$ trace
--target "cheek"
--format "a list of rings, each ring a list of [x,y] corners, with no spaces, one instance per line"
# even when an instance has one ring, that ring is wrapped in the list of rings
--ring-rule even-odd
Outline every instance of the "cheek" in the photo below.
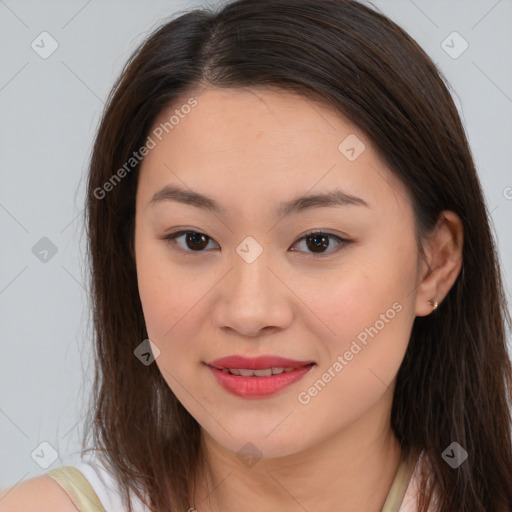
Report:
[[[178,266],[171,263],[164,241],[146,238],[142,236],[136,245],[137,275],[139,293],[149,338],[162,349],[168,344],[168,340],[173,339],[173,335],[179,328],[181,320],[187,316],[198,299],[198,283]]]
[[[406,246],[398,247],[383,243],[377,250],[367,251],[338,273],[339,278],[331,280],[330,286],[322,287],[322,293],[317,296],[311,295],[308,303],[315,304],[315,309],[328,328],[325,344],[332,364],[339,355],[345,355],[349,365],[355,367],[362,366],[367,373],[369,367],[382,368],[382,374],[389,377],[400,364],[407,347],[414,318],[414,289],[416,272],[414,242],[410,242]]]
[[[309,420],[335,430],[356,420],[386,396],[390,400],[387,392],[398,371],[406,351],[414,318],[414,306],[399,286],[391,292],[387,286],[377,287],[371,276],[359,277],[355,275],[341,286],[325,300],[317,304],[318,310],[323,312],[325,320],[336,334],[324,338],[323,343],[325,355],[317,372],[301,386],[301,394],[298,399],[313,420]]]
[[[151,265],[151,257],[145,260],[141,253],[140,265],[138,271],[139,291],[148,337],[159,350],[159,354],[155,361],[164,379],[180,401],[187,400],[187,396],[180,396],[179,383],[187,380],[187,373],[182,361],[187,360],[192,361],[197,355],[197,349],[194,345],[194,333],[184,331],[188,326],[197,325],[193,318],[193,305],[197,300],[196,294],[192,297],[193,291],[184,283],[184,278],[170,271],[171,266],[164,273],[155,261]]]

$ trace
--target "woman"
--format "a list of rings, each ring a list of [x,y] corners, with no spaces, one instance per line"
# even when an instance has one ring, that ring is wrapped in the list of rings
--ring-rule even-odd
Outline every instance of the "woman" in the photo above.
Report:
[[[380,14],[353,0],[239,0],[225,5],[218,13],[192,11],[160,27],[133,55],[113,89],[96,138],[89,174],[87,217],[95,320],[97,372],[89,426],[91,458],[75,468],[54,469],[36,481],[61,503],[55,510],[92,510],[244,510],[487,511],[512,511],[512,468],[510,406],[512,399],[512,372],[504,332],[510,322],[484,199],[461,122],[447,87],[432,61],[402,29]],[[6,511],[18,509],[13,497]]]

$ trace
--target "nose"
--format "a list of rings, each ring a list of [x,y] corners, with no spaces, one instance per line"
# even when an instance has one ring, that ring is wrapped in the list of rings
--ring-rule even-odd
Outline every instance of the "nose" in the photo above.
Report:
[[[286,285],[286,278],[276,265],[272,263],[264,251],[254,261],[248,262],[237,254],[233,259],[233,268],[219,284],[213,312],[213,322],[216,327],[229,331],[233,331],[240,335],[251,337],[256,337],[276,332],[289,326],[293,318],[293,294]]]

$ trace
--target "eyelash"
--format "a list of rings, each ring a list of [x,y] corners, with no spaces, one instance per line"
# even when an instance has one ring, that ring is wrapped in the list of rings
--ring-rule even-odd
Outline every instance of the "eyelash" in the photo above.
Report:
[[[314,236],[325,235],[337,239],[340,243],[337,249],[323,253],[307,253],[307,256],[315,259],[329,256],[340,251],[345,246],[353,242],[353,240],[346,239],[332,233],[326,232],[319,230],[313,230],[300,237],[293,245],[295,245],[303,240]],[[192,233],[199,235],[203,235],[210,241],[214,240],[204,233],[193,230],[182,230],[172,233],[171,233],[164,237],[162,239],[173,245],[176,245],[175,239],[179,238],[181,236]],[[177,250],[188,256],[194,255],[195,253],[199,254],[206,251],[205,249],[198,251],[186,250],[180,247]]]

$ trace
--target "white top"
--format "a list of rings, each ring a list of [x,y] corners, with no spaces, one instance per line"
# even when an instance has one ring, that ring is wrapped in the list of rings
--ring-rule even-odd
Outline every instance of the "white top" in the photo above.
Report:
[[[417,497],[419,481],[419,474],[420,466],[424,456],[422,454],[417,462],[412,474],[405,494],[400,508],[398,512],[417,512],[417,505],[416,501]]]
[[[96,454],[93,455],[89,454],[82,458],[82,462],[74,465],[86,478],[96,493],[106,511],[107,512],[117,512],[124,510],[122,505],[121,494],[116,481]],[[143,502],[131,491],[132,505],[134,512],[150,512],[150,509],[143,504]]]
[[[118,512],[123,510],[120,490],[115,480],[104,465],[96,453],[90,452],[82,458],[82,462],[74,465],[86,478],[96,493],[102,504],[106,512]],[[416,503],[416,497],[418,489],[418,474],[423,455],[416,464],[407,487],[399,512],[417,512]],[[141,500],[131,490],[132,504],[134,512],[150,512],[149,508],[145,506]]]

